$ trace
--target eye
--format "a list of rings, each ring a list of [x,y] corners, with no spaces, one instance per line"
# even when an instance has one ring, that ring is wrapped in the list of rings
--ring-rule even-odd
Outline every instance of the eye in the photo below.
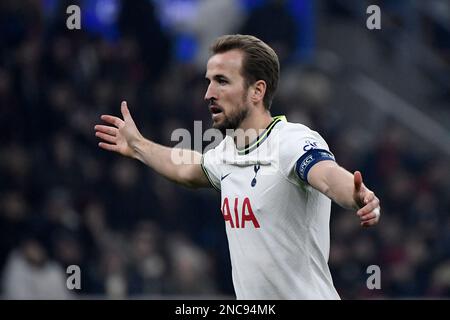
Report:
[[[221,86],[222,85],[228,84],[228,81],[222,78],[220,78],[219,80],[218,78],[218,82]]]

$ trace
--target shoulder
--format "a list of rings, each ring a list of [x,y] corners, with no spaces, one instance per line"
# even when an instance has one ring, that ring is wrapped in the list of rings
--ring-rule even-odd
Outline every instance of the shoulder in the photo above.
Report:
[[[318,132],[313,130],[307,126],[299,123],[284,122],[279,125],[279,137],[280,149],[284,150],[288,153],[294,152],[297,153],[299,149],[305,151],[311,148],[315,148],[322,147],[328,148],[327,144],[323,138]]]
[[[294,183],[298,183],[295,172],[296,164],[315,150],[329,152],[329,148],[326,142],[319,133],[304,125],[299,123],[284,122],[279,126],[278,139],[279,151],[278,156],[280,165],[279,169],[281,173]]]

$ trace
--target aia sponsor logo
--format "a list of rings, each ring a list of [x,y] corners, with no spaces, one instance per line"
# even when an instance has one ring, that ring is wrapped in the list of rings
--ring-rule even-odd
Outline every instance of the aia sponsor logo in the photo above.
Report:
[[[254,215],[250,200],[248,197],[245,197],[241,203],[237,197],[231,200],[227,197],[225,197],[222,204],[222,212],[225,222],[229,224],[231,228],[260,228],[260,225],[255,215]],[[233,208],[233,211],[231,211],[230,206],[230,201]]]

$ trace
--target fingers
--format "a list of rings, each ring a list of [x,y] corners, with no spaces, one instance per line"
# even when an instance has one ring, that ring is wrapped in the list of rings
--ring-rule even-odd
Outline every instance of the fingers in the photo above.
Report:
[[[367,204],[372,201],[376,198],[374,192],[370,191],[368,191],[364,196],[364,200],[363,198],[364,204]]]
[[[360,172],[359,171],[355,171],[354,174],[354,182],[355,192],[357,192],[361,190],[362,182],[362,176]]]
[[[118,130],[117,128],[103,125],[97,125],[93,128],[97,131],[100,132],[113,136],[117,136]]]
[[[380,218],[380,210],[379,205],[378,207],[371,211],[371,212],[360,217],[361,221],[361,226],[366,227],[368,227],[377,224]]]
[[[360,224],[364,227],[368,227],[377,224],[380,218],[380,202],[373,192],[364,187],[361,173],[358,171],[354,171],[354,198],[357,205],[362,207],[356,212],[361,221]]]
[[[369,227],[377,224],[378,223],[378,219],[371,219],[371,220],[363,222],[361,222],[361,226],[364,227]]]
[[[360,216],[360,217],[372,211],[379,206],[380,203],[378,198],[375,196],[373,192],[370,192],[369,194],[365,196],[364,201],[365,205],[357,211],[358,216]]]
[[[117,117],[109,115],[102,115],[101,118],[102,120],[119,128],[124,122],[123,120]]]
[[[110,151],[118,152],[118,148],[117,145],[108,144],[103,142],[99,142],[98,145],[100,148]]]
[[[107,142],[111,143],[116,144],[116,139],[118,139],[114,136],[97,131],[95,134],[98,137],[106,141]]]
[[[360,219],[362,222],[367,221],[372,219],[377,218],[378,215],[377,212],[372,211],[362,216],[360,216]]]
[[[129,119],[132,120],[130,113],[128,109],[125,101],[123,101],[121,105],[121,111],[124,121],[118,117],[110,115],[101,115],[101,119],[112,126],[104,125],[95,125],[95,135],[104,141],[98,143],[99,147],[106,150],[111,151],[119,152],[119,148],[117,145],[117,138],[120,129],[122,129],[125,125],[125,120]]]
[[[122,101],[121,106],[121,112],[124,119],[125,120],[131,119],[131,115],[127,106],[127,102],[126,101]]]

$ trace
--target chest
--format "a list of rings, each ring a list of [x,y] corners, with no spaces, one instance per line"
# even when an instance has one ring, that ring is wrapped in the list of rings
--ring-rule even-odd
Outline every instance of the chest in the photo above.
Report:
[[[264,197],[267,190],[280,183],[280,176],[276,169],[271,165],[263,165],[257,164],[255,165],[249,165],[244,167],[228,165],[224,167],[220,178],[222,199],[225,197],[235,197],[233,196],[243,197],[247,196],[250,197],[259,198]]]
[[[229,166],[225,167],[221,176],[221,210],[228,227],[233,229],[246,228],[260,228],[261,222],[269,218],[283,199],[280,193],[283,193],[284,183],[283,179],[273,166],[269,165],[250,165],[245,167]]]

